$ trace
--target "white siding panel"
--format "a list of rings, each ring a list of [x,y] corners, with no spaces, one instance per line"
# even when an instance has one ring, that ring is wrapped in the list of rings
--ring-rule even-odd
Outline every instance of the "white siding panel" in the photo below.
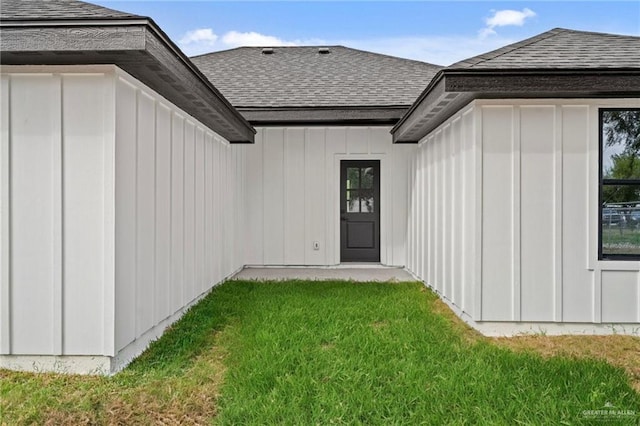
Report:
[[[513,107],[485,107],[482,112],[483,174],[482,229],[482,320],[512,320],[512,261],[513,240],[512,229],[513,225],[512,208],[513,204],[512,186],[513,178],[512,171]]]
[[[217,181],[214,177],[213,154],[215,143],[211,134],[205,135],[204,154],[204,178],[205,186],[204,207],[205,211],[204,218],[205,222],[204,249],[204,269],[205,281],[207,284],[216,282],[216,271],[214,266],[217,253],[215,249],[217,245],[216,236],[214,232],[215,204],[213,200],[215,184]]]
[[[53,336],[54,310],[59,315],[61,307],[54,304],[54,290],[57,268],[54,262],[57,242],[54,238],[55,228],[59,226],[54,220],[60,214],[54,211],[59,200],[54,199],[60,194],[53,184],[60,179],[54,176],[54,158],[60,154],[54,151],[60,147],[60,107],[61,103],[60,86],[53,81],[55,77],[48,75],[12,76],[11,99],[11,159],[10,164],[11,174],[11,275],[12,279],[11,298],[11,323],[12,353],[17,354],[54,354],[54,340],[60,336]]]
[[[521,172],[521,185],[520,189],[521,209],[520,223],[521,247],[520,261],[521,265],[521,319],[525,321],[550,321],[554,319],[555,270],[555,229],[554,225],[555,211],[555,175],[554,171],[555,159],[554,151],[555,147],[555,107],[522,107],[521,112],[521,150],[520,154]]]
[[[195,286],[193,298],[200,294],[205,290],[204,277],[204,262],[205,258],[204,254],[205,228],[204,223],[205,219],[204,214],[205,199],[204,149],[204,132],[201,127],[197,127],[195,141],[195,232]]]
[[[347,142],[347,154],[369,154],[368,143],[368,133],[367,128],[347,128],[346,140]]]
[[[477,169],[475,160],[476,144],[474,130],[474,110],[472,109],[462,115],[462,138],[463,160],[462,166],[463,184],[462,197],[463,225],[462,239],[463,253],[461,261],[463,266],[461,278],[463,285],[462,289],[461,308],[474,316],[474,292],[477,286],[475,270],[475,262],[478,242],[476,236],[476,229],[475,225],[478,213],[475,208],[478,195],[475,191]]]
[[[63,353],[77,355],[102,353],[104,340],[103,333],[104,255],[105,222],[104,211],[104,140],[104,108],[103,103],[105,78],[101,75],[74,75],[63,77],[62,108],[63,150],[63,193],[63,233],[64,249],[63,268],[64,272],[63,311]]]
[[[305,238],[299,238],[305,234],[305,202],[307,194],[305,190],[305,129],[289,129],[285,130],[284,161],[284,181],[285,185],[284,212],[284,263],[288,265],[305,265]],[[307,195],[314,196],[312,193]]]
[[[264,222],[263,202],[264,194],[263,165],[264,137],[265,129],[258,127],[255,139],[255,144],[247,147],[246,160],[246,175],[245,180],[247,185],[246,192],[246,204],[245,208],[247,224],[245,237],[246,257],[246,263],[250,265],[260,265],[264,264],[263,236]]]
[[[452,247],[452,254],[450,260],[452,287],[452,299],[458,306],[462,306],[462,288],[463,284],[462,277],[462,273],[464,269],[463,246],[463,235],[465,231],[463,220],[463,178],[464,178],[462,166],[463,155],[462,148],[462,118],[457,118],[452,123],[452,164],[452,207],[451,223],[452,237],[451,241]]]
[[[223,231],[219,211],[217,208],[212,214],[211,220],[212,226],[212,233],[215,237],[213,247],[215,257],[211,260],[214,279],[219,279],[222,275],[221,265],[222,263],[221,253],[225,250],[223,238]],[[211,155],[211,160],[213,171],[213,178],[218,184],[214,186],[212,193],[213,205],[220,205],[221,201],[220,200],[222,191],[224,190],[220,184],[221,171],[220,170],[220,158],[222,147],[217,142],[213,147]]]
[[[284,137],[282,128],[267,128],[264,132],[264,159],[263,163],[264,171],[264,230],[264,265],[284,265],[284,173],[283,169],[284,163]]]
[[[638,285],[638,271],[602,271],[601,279],[602,293],[602,321],[616,323],[638,322]]]
[[[197,295],[196,286],[195,244],[195,126],[193,122],[187,121],[185,125],[184,148],[184,234],[184,289],[185,301],[193,300]]]
[[[155,305],[154,318],[156,323],[164,318],[171,310],[171,225],[171,156],[172,118],[170,108],[162,104],[158,104],[156,110],[156,144],[155,167],[155,286]]]
[[[0,354],[10,354],[10,342],[11,307],[10,300],[10,221],[9,217],[10,207],[10,195],[9,191],[11,171],[9,166],[10,162],[10,121],[9,117],[10,97],[10,77],[6,75],[0,75]]]
[[[155,287],[155,133],[155,99],[141,91],[138,95],[137,114],[137,203],[136,209],[137,217],[136,252],[137,269],[136,284],[136,335],[139,336],[154,325]]]
[[[427,256],[427,268],[424,278],[428,285],[436,289],[438,253],[436,249],[438,224],[437,223],[438,196],[437,185],[438,181],[437,176],[437,161],[438,161],[435,141],[435,137],[431,137],[421,146],[422,150],[426,152],[428,173],[427,178],[427,217],[428,225],[425,235],[416,235],[417,241],[414,247],[416,253],[411,257],[423,256]],[[421,240],[426,239],[426,244]]]
[[[589,185],[588,125],[588,116],[589,108],[585,106],[564,106],[562,114],[563,119],[562,132],[563,145],[562,168],[563,173],[562,186],[563,203],[562,208],[563,217],[562,226],[562,250],[563,320],[570,322],[591,321],[593,316],[593,292],[591,286],[593,273],[587,269],[587,257],[584,251],[588,244],[589,205],[588,201]]]
[[[326,250],[326,264],[340,264],[340,246],[339,205],[340,201],[339,192],[339,181],[336,180],[340,172],[335,168],[340,166],[336,161],[336,156],[345,156],[347,147],[346,136],[346,128],[327,128],[325,139],[325,172],[327,176],[325,188],[325,198],[327,201],[325,208],[325,214],[326,238],[324,246],[324,250]]]
[[[171,313],[176,312],[185,303],[184,290],[184,198],[184,127],[185,121],[183,117],[173,113],[172,120],[171,165],[171,254],[170,252],[171,266],[170,282],[171,288]]]
[[[308,137],[305,146],[306,163],[305,174],[305,191],[306,195],[305,202],[305,227],[306,231],[304,236],[305,250],[305,263],[309,265],[321,265],[326,264],[326,246],[325,231],[326,227],[325,218],[326,210],[325,187],[326,182],[325,169],[325,129],[308,129]],[[314,250],[313,245],[317,241],[320,246],[320,250]]]
[[[116,195],[115,218],[115,270],[115,350],[121,349],[135,338],[136,322],[136,223],[136,174],[137,154],[136,143],[137,91],[135,87],[118,78],[116,89],[116,110],[115,189]]]
[[[409,217],[408,210],[407,193],[408,189],[407,182],[409,160],[411,156],[416,154],[416,146],[407,144],[397,144],[392,146],[393,152],[391,170],[393,181],[393,185],[391,191],[392,200],[391,213],[391,222],[393,227],[389,244],[392,251],[392,256],[388,261],[389,264],[400,266],[407,266],[406,256],[407,250],[407,222]]]
[[[393,146],[388,143],[389,135],[388,129],[384,128],[369,128],[369,147],[368,154],[388,154],[393,150]]]

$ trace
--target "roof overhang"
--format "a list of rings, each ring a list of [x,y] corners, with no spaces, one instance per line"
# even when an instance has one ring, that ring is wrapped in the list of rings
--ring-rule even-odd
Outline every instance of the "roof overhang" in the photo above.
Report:
[[[640,68],[636,69],[570,69],[500,70],[465,70],[447,69],[440,71],[407,112],[394,127],[391,131],[394,143],[417,143],[466,104],[475,99],[528,98],[562,98],[627,97],[640,95]]]
[[[403,106],[348,106],[316,107],[236,107],[252,125],[257,126],[302,125],[394,125],[408,111],[409,105]]]
[[[0,22],[0,63],[7,65],[53,65],[114,64],[126,71],[232,143],[253,143],[255,130],[175,45],[150,18],[123,18],[119,19],[45,20],[19,21],[4,20]]]

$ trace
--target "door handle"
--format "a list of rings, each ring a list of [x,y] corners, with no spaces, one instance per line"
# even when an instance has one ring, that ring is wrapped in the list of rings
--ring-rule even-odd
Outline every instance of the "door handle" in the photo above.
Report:
[[[346,221],[347,220],[345,216],[343,215],[342,214],[340,218],[342,221]]]

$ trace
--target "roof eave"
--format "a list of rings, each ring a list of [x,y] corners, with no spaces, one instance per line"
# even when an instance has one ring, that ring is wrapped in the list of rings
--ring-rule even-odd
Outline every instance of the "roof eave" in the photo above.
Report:
[[[236,107],[253,126],[309,125],[394,125],[405,114],[409,107],[408,105],[394,105],[392,106],[346,106],[292,107],[285,106],[277,107]]]
[[[2,21],[0,25],[0,63],[11,65],[115,64],[159,93],[229,141],[244,142],[254,142],[255,130],[178,48],[151,19],[143,18],[124,17],[124,18],[74,20],[48,20]]]
[[[465,105],[477,98],[563,98],[640,96],[640,68],[606,68],[604,69],[543,69],[481,70],[447,69],[441,71],[392,130],[394,143],[416,143]]]

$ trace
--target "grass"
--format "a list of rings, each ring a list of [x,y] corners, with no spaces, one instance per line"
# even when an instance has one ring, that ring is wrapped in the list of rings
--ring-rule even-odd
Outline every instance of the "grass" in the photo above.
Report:
[[[8,424],[146,424],[150,423],[225,424],[582,424],[581,412],[610,405],[640,413],[640,396],[632,388],[626,361],[618,368],[590,354],[548,350],[541,354],[538,342],[510,348],[502,342],[480,336],[455,318],[435,295],[417,283],[370,283],[289,281],[276,283],[230,282],[218,287],[128,368],[112,378],[20,373],[0,371],[0,419]],[[638,419],[619,419],[621,425]],[[639,348],[634,338],[631,350]]]

